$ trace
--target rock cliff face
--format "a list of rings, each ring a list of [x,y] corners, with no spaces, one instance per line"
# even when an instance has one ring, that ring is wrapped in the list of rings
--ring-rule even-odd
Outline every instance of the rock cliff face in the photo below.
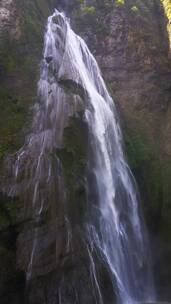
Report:
[[[168,17],[169,5],[168,1],[124,1],[114,5],[109,1],[102,4],[94,5],[94,10],[82,5],[80,9],[82,13],[80,18],[76,18],[76,25],[79,30],[86,39],[98,61],[113,96],[118,106],[119,110],[125,138],[125,146],[129,162],[138,182],[147,223],[153,239],[158,239],[153,244],[156,252],[156,246],[158,251],[157,260],[153,263],[157,273],[162,275],[156,276],[163,298],[167,299],[167,289],[165,279],[170,277],[170,260],[167,259],[167,266],[163,264],[165,257],[170,255],[170,195],[171,171],[170,154],[171,150],[170,139],[170,99],[171,95],[170,86],[170,80],[171,74],[170,63],[169,36],[167,30],[167,25],[168,21],[164,11],[165,10]]]
[[[30,107],[37,99],[37,80],[39,76],[39,66],[43,45],[43,34],[47,16],[51,13],[54,7],[64,9],[71,18],[71,22],[76,31],[84,38],[98,61],[110,91],[116,102],[121,119],[125,140],[125,146],[129,162],[138,182],[142,198],[142,204],[150,232],[155,255],[154,266],[159,294],[162,300],[171,299],[168,286],[171,282],[171,239],[170,235],[171,227],[171,141],[170,137],[171,127],[171,107],[170,103],[171,93],[170,79],[171,75],[171,68],[169,58],[169,37],[167,29],[169,14],[169,1],[130,0],[82,1],[75,0],[71,1],[40,0],[34,1],[0,0],[0,103],[1,107],[0,120],[0,149],[1,167],[3,157],[16,150],[23,144],[24,136],[30,124]],[[17,248],[17,241],[23,237],[23,223],[20,216],[15,216],[22,208],[22,203],[17,200],[13,201],[1,194],[0,213],[0,253],[1,267],[3,275],[0,279],[0,299],[2,303],[22,303],[24,295],[17,290],[23,289],[25,279],[24,268],[27,248]],[[35,284],[46,285],[48,281],[43,279]],[[16,251],[19,258],[19,263],[16,263]],[[30,229],[29,223],[25,225],[25,229]],[[47,279],[53,281],[53,275]],[[73,135],[76,130],[73,125]],[[6,169],[1,169],[3,175]],[[44,298],[48,297],[45,291]]]

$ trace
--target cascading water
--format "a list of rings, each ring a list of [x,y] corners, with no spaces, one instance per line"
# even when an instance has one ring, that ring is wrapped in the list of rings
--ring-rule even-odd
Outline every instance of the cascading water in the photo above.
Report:
[[[43,58],[41,66],[41,75],[38,87],[38,95],[41,101],[35,108],[35,114],[31,132],[24,146],[18,153],[14,168],[16,181],[20,180],[23,175],[28,181],[25,186],[20,182],[9,189],[10,195],[15,195],[20,192],[26,192],[26,200],[32,201],[32,211],[35,221],[39,222],[40,216],[47,208],[49,195],[54,202],[56,198],[56,181],[60,190],[65,188],[65,182],[61,176],[62,168],[59,158],[53,152],[61,148],[63,144],[63,133],[70,119],[80,108],[83,113],[83,121],[87,125],[89,146],[87,165],[87,204],[82,224],[85,246],[91,269],[90,274],[96,294],[94,303],[107,303],[104,298],[96,268],[95,255],[104,264],[109,275],[113,291],[117,299],[117,303],[128,304],[155,300],[149,257],[148,243],[145,229],[139,214],[136,187],[133,177],[123,155],[122,144],[122,136],[113,100],[109,94],[102,78],[96,61],[83,40],[73,32],[66,17],[56,10],[53,15],[49,17],[46,31]],[[29,262],[27,269],[27,281],[31,280],[35,266],[38,261],[41,251],[43,255],[44,244],[37,238],[38,228],[35,228],[31,248]],[[67,228],[67,249],[72,245],[72,230],[69,216],[65,212],[65,207],[61,206],[64,210],[64,215]],[[62,300],[62,294],[58,293],[58,303],[85,303],[80,301],[77,290],[77,301],[66,302]],[[75,101],[71,103],[65,92],[64,87],[72,91]],[[52,210],[55,214],[60,205]],[[63,189],[63,199],[67,193]],[[114,296],[111,304],[115,303]],[[44,191],[45,185],[48,190]]]

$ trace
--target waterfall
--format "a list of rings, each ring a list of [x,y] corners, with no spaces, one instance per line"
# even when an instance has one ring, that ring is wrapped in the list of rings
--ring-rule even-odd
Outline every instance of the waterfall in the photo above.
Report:
[[[86,204],[83,217],[80,221],[84,246],[79,250],[85,250],[90,267],[89,273],[93,291],[95,295],[93,303],[106,303],[103,293],[101,280],[98,270],[96,259],[102,263],[106,269],[113,293],[110,304],[118,303],[123,304],[131,304],[151,301],[155,299],[150,261],[148,240],[143,221],[140,214],[138,196],[135,182],[124,156],[122,144],[122,135],[114,103],[105,85],[96,61],[83,40],[71,30],[69,21],[64,14],[56,10],[48,19],[44,42],[44,48],[40,71],[40,79],[38,85],[38,92],[39,102],[35,105],[33,122],[31,132],[24,145],[17,154],[17,158],[13,167],[15,174],[15,183],[8,191],[11,196],[22,192],[27,202],[25,209],[27,213],[31,213],[35,223],[34,231],[29,251],[30,255],[27,267],[27,278],[28,282],[37,274],[35,269],[46,245],[42,242],[42,237],[38,237],[39,231],[38,225],[42,216],[48,209],[48,205],[53,203],[51,216],[58,212],[59,208],[63,208],[65,225],[67,230],[65,238],[65,249],[68,253],[72,245],[74,220],[67,213],[65,204],[57,203],[56,197],[58,196],[58,202],[66,202],[67,190],[60,157],[56,151],[63,149],[63,138],[65,130],[69,124],[70,119],[80,113],[88,131],[88,146],[86,168]],[[79,290],[76,290],[76,300],[66,302],[62,299],[61,284],[58,288],[58,303],[91,303],[79,299]],[[58,238],[54,226],[57,222],[53,221],[49,229],[56,238],[56,244],[58,247]],[[21,182],[23,176],[27,183]]]

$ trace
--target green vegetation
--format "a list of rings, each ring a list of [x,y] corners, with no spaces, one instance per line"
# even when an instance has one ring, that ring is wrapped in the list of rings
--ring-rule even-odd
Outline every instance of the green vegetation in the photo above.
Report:
[[[13,96],[6,90],[8,89],[2,89],[1,87],[0,92],[0,105],[1,109],[0,134],[0,160],[8,153],[14,151],[18,148],[19,148],[20,140],[19,136],[17,136],[17,134],[22,128],[25,122],[26,118],[26,111],[20,99]]]
[[[30,117],[29,114],[30,113],[29,108],[35,101],[37,90],[36,84],[39,73],[38,66],[42,50],[43,32],[43,25],[41,8],[41,4],[46,3],[44,0],[40,0],[35,3],[33,2],[27,4],[22,7],[22,2],[21,5],[22,13],[20,21],[20,39],[8,39],[8,35],[1,41],[0,48],[0,81],[1,85],[0,90],[0,105],[1,109],[0,118],[0,162],[2,161],[3,157],[9,153],[15,152],[23,143],[23,128]]]
[[[161,232],[164,238],[169,241],[171,228],[171,224],[170,220],[171,216],[171,200],[170,202],[171,194],[171,162],[167,162],[158,158],[156,155],[156,148],[153,144],[147,132],[141,128],[131,129],[128,128],[124,131],[126,154],[128,158],[128,162],[135,176],[137,181],[140,188],[141,196],[143,199],[143,206],[149,228],[153,231],[157,231],[158,227],[163,227]]]
[[[0,232],[6,229],[8,229],[8,227],[13,225],[16,224],[16,219],[19,209],[20,211],[21,203],[18,198],[13,199],[7,198],[3,196],[1,196],[0,199]]]
[[[76,221],[79,220],[81,221],[81,217],[85,215],[83,211],[85,207],[85,203],[86,199],[85,195],[85,174],[87,163],[87,150],[88,146],[87,137],[87,127],[82,119],[82,115],[80,112],[79,117],[71,117],[69,125],[64,131],[64,149],[57,149],[57,155],[61,161],[66,184],[68,191],[69,198],[68,200],[70,205],[68,212],[72,214],[71,218],[74,218]]]
[[[160,196],[162,188],[162,183],[160,173],[160,164],[155,156],[155,148],[152,144],[147,134],[144,130],[138,128],[133,130],[127,129],[125,132],[125,138],[126,154],[128,158],[128,162],[137,180],[140,187],[140,190],[142,194],[144,199],[150,200],[148,204],[144,204],[147,219],[150,226],[151,215],[155,216],[161,203],[160,200]],[[151,227],[152,229],[155,227]]]
[[[164,8],[165,13],[168,19],[168,31],[170,43],[170,50],[171,48],[171,1],[169,0],[161,0],[162,3]]]
[[[79,15],[78,10],[77,8],[74,13],[75,15],[80,32],[83,31],[84,33],[85,28],[93,28],[94,33],[99,37],[103,37],[107,35],[108,35],[108,27],[106,23],[105,25],[101,17],[101,14],[99,14],[99,8],[97,5],[95,6],[81,8],[81,11]],[[106,9],[106,6],[105,7]]]
[[[169,20],[171,20],[171,1],[169,0],[161,0],[162,3],[166,12],[166,14]]]
[[[115,0],[115,4],[118,6],[123,5],[125,4],[125,0]]]
[[[95,7],[93,6],[87,6],[83,8],[82,11],[83,14],[94,14],[95,12]]]
[[[138,12],[139,10],[137,6],[133,6],[132,8],[131,6],[131,10],[134,12]]]

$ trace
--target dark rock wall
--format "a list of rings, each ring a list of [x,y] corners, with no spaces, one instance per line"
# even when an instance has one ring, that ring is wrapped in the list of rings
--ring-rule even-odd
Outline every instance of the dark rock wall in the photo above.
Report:
[[[87,1],[87,6],[82,5],[78,15],[75,11],[76,28],[86,40],[100,65],[105,79],[117,105],[120,114],[121,122],[125,140],[125,147],[129,163],[137,180],[140,190],[144,212],[150,233],[152,242],[152,246],[155,253],[154,265],[156,281],[162,299],[167,299],[171,275],[171,259],[169,258],[171,251],[170,231],[171,207],[171,153],[170,130],[170,105],[171,95],[170,82],[171,72],[169,42],[169,38],[167,30],[167,25],[168,21],[162,5],[159,1],[123,1],[123,3],[115,1],[115,6],[112,1],[99,2]]]
[[[0,3],[0,105],[1,109],[0,114],[0,154],[1,180],[6,170],[2,169],[2,161],[5,156],[18,150],[24,142],[24,138],[30,124],[31,111],[30,107],[37,101],[37,81],[39,77],[39,64],[42,52],[43,44],[43,35],[47,16],[51,13],[53,2],[47,1],[10,1],[2,0]],[[22,238],[22,232],[26,224],[23,225],[21,213],[23,202],[18,202],[18,200],[12,200],[0,194],[0,269],[0,303],[14,303],[18,304],[24,302],[25,278],[25,274],[23,270],[23,261],[25,257],[20,255],[20,261],[17,262],[18,250],[17,239]],[[28,230],[31,228],[28,223]],[[29,249],[30,248],[26,248],[26,253]]]
[[[69,1],[25,0],[0,0],[0,6],[0,153],[1,165],[4,156],[17,150],[22,144],[30,122],[31,116],[30,106],[36,101],[37,82],[39,75],[39,65],[43,44],[43,36],[46,19],[54,7],[64,9],[71,18],[71,22],[75,30],[85,39],[99,64],[110,91],[115,100],[120,114],[128,160],[138,182],[140,189],[144,211],[150,232],[155,254],[154,265],[158,287],[163,299],[167,299],[171,275],[171,239],[170,235],[171,227],[171,141],[170,137],[171,127],[171,108],[170,104],[171,92],[170,80],[171,72],[169,57],[169,39],[167,29],[167,18],[160,0],[137,0],[113,1],[91,0],[83,1],[75,0]],[[1,196],[0,209],[0,257],[3,262],[1,267],[6,275],[0,278],[0,300],[2,297],[2,303],[20,303],[16,291],[24,281],[22,266],[16,266],[16,239],[22,235],[22,223],[16,223],[16,214],[21,203],[15,202]],[[7,287],[12,281],[10,291]],[[163,3],[168,6],[168,2],[164,0]],[[22,292],[19,297],[23,297]]]

